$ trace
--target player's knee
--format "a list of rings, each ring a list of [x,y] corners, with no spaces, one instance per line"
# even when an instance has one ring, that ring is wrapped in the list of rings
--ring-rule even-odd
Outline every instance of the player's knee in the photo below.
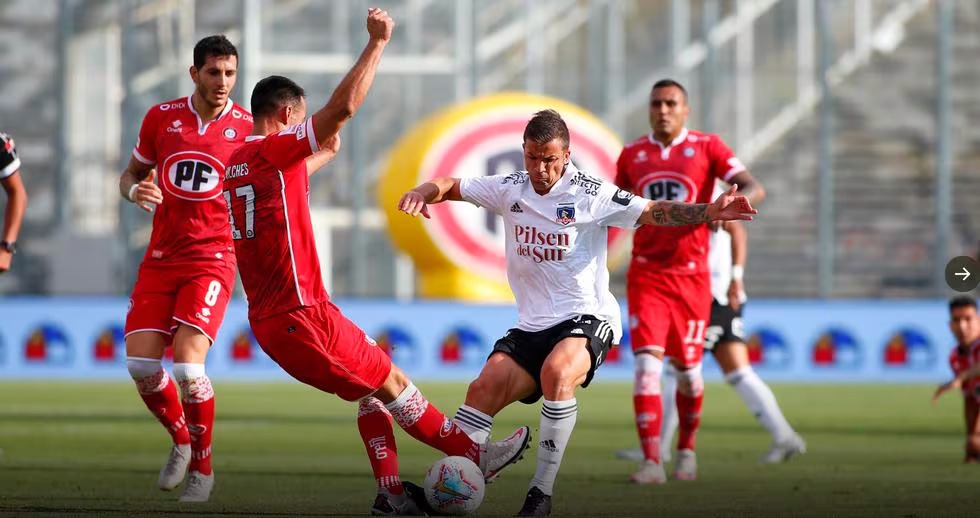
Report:
[[[161,364],[161,360],[153,358],[131,357],[127,357],[127,368],[133,380],[136,382],[138,390],[141,394],[149,394],[162,391],[166,386],[168,382],[168,377]]]
[[[505,404],[503,402],[504,384],[490,376],[482,374],[471,382],[468,387],[465,399],[465,404],[481,410],[488,409],[502,408]]]
[[[174,376],[181,390],[182,400],[191,403],[200,403],[208,400],[214,397],[213,389],[210,380],[207,376],[204,363],[174,363]]]
[[[382,385],[373,395],[383,403],[387,404],[395,400],[411,383],[409,377],[399,368],[396,365],[392,364],[389,374]]]
[[[661,377],[664,367],[662,359],[650,354],[643,353],[636,355],[635,362],[634,395],[658,395],[661,391]]]
[[[682,394],[689,397],[696,397],[703,393],[703,388],[702,365],[699,363],[684,370],[679,370],[677,374],[678,387],[678,391]]]
[[[588,371],[588,367],[586,367],[584,373],[582,368],[576,368],[576,366],[557,362],[546,362],[542,367],[540,379],[541,379],[541,390],[547,399],[554,400],[563,400],[573,396],[576,388],[580,384],[584,381]]]
[[[389,414],[389,412],[382,401],[373,396],[367,396],[359,400],[358,417],[359,417],[373,413],[378,413]]]

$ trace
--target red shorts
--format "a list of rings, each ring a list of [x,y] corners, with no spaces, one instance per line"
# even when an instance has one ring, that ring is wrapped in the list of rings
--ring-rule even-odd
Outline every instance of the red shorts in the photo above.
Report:
[[[658,272],[656,266],[634,260],[631,264],[627,276],[627,288],[631,347],[634,353],[646,350],[658,350],[687,366],[692,366],[702,361],[705,329],[710,319],[711,307],[710,275],[706,272],[702,274],[671,274]]]
[[[233,254],[224,254],[223,257],[182,263],[166,263],[144,262],[140,267],[130,301],[130,306],[125,325],[125,335],[141,331],[154,331],[164,334],[169,346],[174,331],[180,323],[200,329],[213,343],[224,317],[235,282],[236,263]]]
[[[386,353],[358,327],[343,315],[333,303],[327,301],[317,305],[298,308],[288,312],[256,320],[250,322],[254,336],[264,351],[290,375],[302,382],[326,392],[335,394],[347,401],[354,401],[371,394],[383,385],[391,370],[392,364]]]

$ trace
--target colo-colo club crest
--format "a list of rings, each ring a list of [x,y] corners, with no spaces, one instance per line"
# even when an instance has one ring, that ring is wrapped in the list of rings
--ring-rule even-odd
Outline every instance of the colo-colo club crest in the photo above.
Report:
[[[578,169],[590,175],[612,181],[615,176],[615,162],[622,148],[621,142],[601,121],[582,108],[558,99],[519,93],[509,93],[489,96],[448,108],[424,121],[402,138],[390,154],[388,170],[381,184],[379,201],[389,218],[389,229],[396,244],[414,259],[422,278],[421,291],[424,296],[490,300],[511,300],[505,272],[505,229],[501,217],[484,208],[465,203],[441,203],[429,207],[431,219],[411,218],[397,211],[397,201],[404,192],[421,183],[438,178],[500,175],[503,182],[519,183],[526,178],[510,174],[525,169],[523,159],[523,132],[527,123],[536,111],[549,108],[557,110],[565,120],[570,132],[571,160]],[[568,204],[556,207],[555,221],[566,225],[575,221],[575,206]],[[611,232],[612,240],[626,237],[625,233]],[[510,212],[524,211],[520,206],[510,206]]]

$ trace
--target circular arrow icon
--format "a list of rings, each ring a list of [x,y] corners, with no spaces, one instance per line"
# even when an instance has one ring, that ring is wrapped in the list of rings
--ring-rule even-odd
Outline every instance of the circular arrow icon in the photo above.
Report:
[[[948,262],[945,269],[945,279],[950,288],[959,292],[968,292],[974,290],[980,283],[980,262],[968,256],[958,256]]]

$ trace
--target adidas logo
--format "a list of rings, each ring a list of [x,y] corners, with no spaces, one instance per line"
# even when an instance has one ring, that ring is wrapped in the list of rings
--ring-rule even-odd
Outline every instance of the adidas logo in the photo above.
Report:
[[[523,213],[523,211],[519,204],[515,202],[510,208],[510,212],[515,213]]]
[[[585,334],[583,330],[580,328],[575,328],[570,331],[571,334]]]
[[[557,453],[559,451],[554,441],[550,439],[549,440],[541,441],[538,446],[543,449],[547,450],[553,453]]]

